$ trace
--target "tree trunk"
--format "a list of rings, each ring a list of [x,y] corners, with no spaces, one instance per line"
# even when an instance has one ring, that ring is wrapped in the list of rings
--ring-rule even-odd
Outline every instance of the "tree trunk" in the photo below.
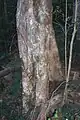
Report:
[[[80,51],[79,47],[80,48],[79,44],[80,46],[80,0],[77,0],[77,5],[78,3],[77,7],[78,5],[77,10],[77,29],[76,36],[75,47],[76,55],[76,59],[79,59],[80,61],[80,56],[79,55]],[[74,17],[75,5],[75,0],[74,1],[73,6],[74,4],[73,9],[73,19],[74,21]]]
[[[28,113],[25,115],[29,115],[34,108],[35,106],[39,106],[40,105],[45,104],[49,96],[49,81],[60,80],[62,80],[61,66],[60,64],[58,51],[57,44],[56,44],[54,31],[52,27],[52,4],[51,0],[18,0],[17,9],[17,18],[16,16],[17,23],[17,27],[18,41],[19,51],[20,57],[22,61],[22,78],[23,94],[22,92],[23,98],[23,107],[24,113]],[[28,120],[31,118],[27,118]]]
[[[78,4],[77,15],[77,36],[76,36],[78,41],[80,41],[80,0],[78,0]]]

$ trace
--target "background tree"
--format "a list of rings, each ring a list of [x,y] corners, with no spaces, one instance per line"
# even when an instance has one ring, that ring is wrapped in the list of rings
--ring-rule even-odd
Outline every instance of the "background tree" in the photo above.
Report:
[[[75,42],[74,47],[75,45],[75,51],[74,49],[75,52],[74,57],[75,55],[75,61],[77,65],[76,59],[80,60],[80,53],[79,55],[80,51],[79,48],[80,48],[79,46],[80,42],[80,0],[78,0],[78,4],[77,17],[77,33],[75,38]],[[75,1],[74,0],[74,2],[75,2]],[[74,7],[75,9],[75,6]],[[74,13],[74,12],[73,11],[73,13]]]
[[[1,32],[0,37],[0,61],[1,59],[1,58],[5,58],[14,51],[14,47],[16,51],[17,49],[17,42],[16,38],[17,40],[16,33],[16,25],[15,21],[16,23],[16,18],[15,16],[16,12],[16,8],[17,0],[11,0],[13,1],[7,0],[2,0],[4,1],[0,1],[0,34]],[[2,60],[0,63],[1,66],[3,59]],[[7,62],[9,58],[10,57],[8,57]]]

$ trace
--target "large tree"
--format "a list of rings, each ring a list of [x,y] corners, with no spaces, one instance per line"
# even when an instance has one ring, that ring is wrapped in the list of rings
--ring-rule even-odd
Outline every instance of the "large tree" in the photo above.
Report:
[[[22,84],[23,90],[22,94],[23,100],[22,98],[23,104],[23,113],[26,113],[27,118],[25,118],[29,120],[31,119],[30,117],[32,113],[32,112],[37,106],[41,106],[42,107],[47,101],[48,98],[49,100],[49,81],[53,81],[53,84],[56,80],[58,81],[62,80],[62,76],[61,67],[60,63],[59,58],[58,50],[55,38],[55,34],[52,25],[52,1],[50,0],[18,0],[17,9],[16,21],[17,23],[17,30],[18,40],[19,52],[22,63]],[[41,117],[40,120],[43,120],[44,118],[45,117]],[[55,87],[54,83],[53,85],[54,85],[53,88]]]

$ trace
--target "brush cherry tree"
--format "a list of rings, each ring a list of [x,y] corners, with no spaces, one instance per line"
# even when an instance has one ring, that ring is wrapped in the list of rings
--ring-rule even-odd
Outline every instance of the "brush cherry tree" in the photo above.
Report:
[[[22,71],[22,94],[23,112],[24,116],[25,114],[26,120],[45,120],[45,114],[46,104],[44,107],[44,103],[45,105],[49,99],[49,82],[51,81],[53,84],[53,88],[55,88],[55,81],[61,81],[62,79],[61,65],[60,63],[58,50],[56,42],[55,35],[53,28],[52,21],[52,1],[50,0],[18,0],[17,7],[16,21],[17,27],[18,45],[19,49],[19,53],[22,63],[21,61]]]

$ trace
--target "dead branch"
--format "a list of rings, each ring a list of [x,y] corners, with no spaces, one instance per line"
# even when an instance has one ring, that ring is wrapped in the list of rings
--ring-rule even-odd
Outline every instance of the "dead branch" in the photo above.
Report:
[[[62,98],[63,100],[63,94],[61,93],[62,94],[58,94],[52,97],[48,102],[47,108],[46,111],[46,115],[50,115],[49,114],[51,111],[53,113],[55,109],[57,109],[63,106],[65,104],[67,103],[65,103],[63,104]],[[80,107],[80,93],[69,91],[68,94],[68,103],[75,104],[76,107]]]
[[[58,94],[54,96],[52,95],[54,97],[49,98],[51,99],[46,102],[48,103],[45,103],[41,109],[41,110],[37,118],[37,120],[45,120],[47,116],[48,118],[51,114],[52,112],[52,115],[56,108],[57,109],[61,107],[64,107],[62,106],[67,103],[65,103],[63,104],[63,100],[62,102],[63,98],[63,94],[61,93],[59,94]],[[68,104],[69,102],[72,107],[75,106],[76,108],[80,108],[80,102],[78,101],[80,98],[80,93],[70,91],[69,89],[68,92]]]
[[[10,68],[11,67],[8,68],[3,69],[5,70],[0,71],[0,78],[5,76],[11,73],[12,72],[18,71],[20,68],[20,66],[18,67],[14,68],[16,67]]]

